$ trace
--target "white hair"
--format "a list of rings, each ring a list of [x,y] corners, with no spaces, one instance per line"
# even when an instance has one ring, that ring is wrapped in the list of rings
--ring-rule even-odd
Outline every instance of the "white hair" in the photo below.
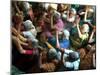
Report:
[[[85,32],[83,33],[87,32],[88,33],[89,32],[89,28],[88,24],[83,24],[83,28],[82,32]]]

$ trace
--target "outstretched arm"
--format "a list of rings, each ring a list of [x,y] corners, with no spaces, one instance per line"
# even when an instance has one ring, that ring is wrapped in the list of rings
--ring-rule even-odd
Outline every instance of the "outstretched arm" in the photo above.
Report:
[[[11,29],[13,34],[16,36],[18,36],[18,37],[21,41],[26,42],[27,40],[27,39],[23,37],[23,36],[19,34],[17,30],[13,27]]]
[[[59,48],[60,48],[60,45],[58,37],[58,31],[56,31],[56,47]]]
[[[79,37],[81,38],[82,36],[82,34],[79,27],[79,24],[77,24],[77,28]]]
[[[88,42],[89,42],[90,44],[93,39],[94,34],[95,32],[95,28],[94,28],[91,34]]]
[[[17,12],[19,14],[22,12],[20,11],[18,5],[17,7],[17,2],[14,2],[14,5]]]
[[[87,19],[88,10],[88,6],[86,6],[84,17],[84,21],[88,20]]]

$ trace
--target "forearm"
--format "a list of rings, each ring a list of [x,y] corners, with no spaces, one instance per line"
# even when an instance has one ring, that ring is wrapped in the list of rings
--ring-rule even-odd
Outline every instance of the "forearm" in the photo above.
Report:
[[[12,33],[16,36],[18,36],[18,37],[21,41],[26,42],[28,40],[25,38],[17,32],[17,31],[14,27],[10,28],[12,29]]]
[[[91,34],[88,42],[90,43],[93,38],[94,34],[94,32],[93,30]]]
[[[51,29],[54,29],[53,20],[53,13],[51,16]]]
[[[88,10],[87,9],[85,10],[84,21],[88,20],[87,19],[87,16]]]
[[[28,40],[25,38],[21,35],[19,35],[19,39],[24,42],[25,42]]]
[[[16,9],[17,12],[20,13],[20,11],[18,7],[16,2],[15,1],[14,5]]]
[[[17,30],[20,35],[21,32],[21,24],[18,24],[18,29]]]
[[[17,30],[13,27],[11,29],[12,34],[15,34],[13,35],[18,36],[18,34]]]
[[[27,55],[33,54],[33,51],[31,50],[24,50],[22,46],[21,47],[21,42],[20,41],[16,36],[12,36],[12,40],[16,46],[18,51],[22,54],[29,54]]]
[[[79,25],[77,25],[78,34],[81,39],[81,35],[82,36],[80,29],[79,30]]]
[[[19,39],[19,42],[21,45],[28,46],[28,43],[24,42]]]
[[[56,47],[59,48],[60,48],[60,45],[58,37],[58,31],[56,31]]]
[[[18,38],[14,36],[12,36],[12,40],[17,47],[17,49],[20,51],[18,52],[22,52],[23,49],[20,43]]]

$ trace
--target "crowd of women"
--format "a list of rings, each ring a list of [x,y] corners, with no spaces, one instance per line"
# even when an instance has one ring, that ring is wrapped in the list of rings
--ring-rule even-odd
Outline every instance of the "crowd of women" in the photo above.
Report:
[[[12,51],[12,66],[17,68],[25,73],[34,72],[38,73],[43,72],[49,72],[66,71],[83,70],[92,69],[96,68],[96,22],[96,7],[94,6],[88,5],[70,4],[66,4],[46,3],[33,2],[17,1],[12,1],[11,8],[11,23]],[[11,69],[14,70],[14,69],[15,68]]]

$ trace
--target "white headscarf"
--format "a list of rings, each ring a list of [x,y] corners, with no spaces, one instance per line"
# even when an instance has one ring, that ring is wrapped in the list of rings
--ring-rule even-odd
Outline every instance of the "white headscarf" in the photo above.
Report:
[[[31,21],[30,20],[26,20],[23,24],[24,24],[26,31],[30,31],[35,37],[37,34],[37,32],[35,27]]]
[[[68,30],[64,29],[63,32],[65,36],[66,39],[69,40],[70,32]]]
[[[27,21],[23,22],[24,25],[26,30],[34,29],[35,27],[30,20],[25,20]]]
[[[73,8],[71,8],[71,11],[75,14],[76,14],[76,10]]]
[[[88,33],[89,32],[89,28],[88,24],[83,24],[83,27],[82,32],[85,33],[85,32]]]
[[[26,11],[28,11],[30,8],[30,4],[27,2],[23,2],[23,5]]]

